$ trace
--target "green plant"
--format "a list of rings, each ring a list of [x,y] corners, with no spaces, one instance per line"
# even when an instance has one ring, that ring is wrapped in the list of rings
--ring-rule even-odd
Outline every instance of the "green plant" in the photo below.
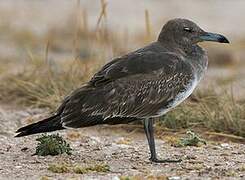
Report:
[[[178,143],[178,145],[182,147],[183,146],[199,146],[201,142],[202,143],[206,145],[206,141],[198,136],[197,134],[191,131],[187,131],[187,133],[186,131],[187,137],[181,138]]]
[[[36,139],[39,142],[36,148],[36,152],[35,154],[42,156],[52,155],[53,156],[65,153],[69,155],[71,154],[71,149],[69,144],[58,134],[48,135],[45,134],[40,137]]]

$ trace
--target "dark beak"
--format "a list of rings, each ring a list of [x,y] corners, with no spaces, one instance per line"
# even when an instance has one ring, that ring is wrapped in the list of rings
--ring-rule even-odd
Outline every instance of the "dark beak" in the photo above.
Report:
[[[212,41],[222,43],[229,43],[228,39],[224,36],[219,34],[207,32],[205,32],[205,34],[200,36],[200,39],[203,41]]]

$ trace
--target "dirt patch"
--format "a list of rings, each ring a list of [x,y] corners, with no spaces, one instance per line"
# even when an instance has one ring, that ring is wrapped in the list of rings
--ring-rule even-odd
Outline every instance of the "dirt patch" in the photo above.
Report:
[[[140,126],[131,125],[115,126],[100,126],[81,129],[76,131],[72,130],[61,131],[61,135],[71,144],[73,151],[71,156],[67,155],[42,157],[34,156],[37,135],[23,138],[13,138],[14,130],[27,121],[30,116],[38,117],[42,116],[42,110],[30,109],[26,111],[16,110],[12,110],[2,106],[0,125],[1,130],[0,139],[0,179],[65,179],[69,178],[82,179],[118,179],[122,176],[126,177],[143,178],[149,178],[156,177],[178,179],[182,178],[203,179],[211,178],[234,179],[241,179],[245,178],[245,145],[236,143],[210,142],[205,146],[197,147],[184,147],[180,148],[172,147],[168,141],[163,138],[156,140],[159,157],[170,158],[182,158],[182,163],[172,164],[167,163],[161,164],[152,163],[148,160],[149,156],[148,147],[143,130]],[[63,163],[74,166],[93,166],[96,164],[105,164],[109,166],[109,172],[97,172],[93,171],[83,174],[78,174],[73,172],[63,173],[54,173],[47,169],[51,164],[61,164]]]

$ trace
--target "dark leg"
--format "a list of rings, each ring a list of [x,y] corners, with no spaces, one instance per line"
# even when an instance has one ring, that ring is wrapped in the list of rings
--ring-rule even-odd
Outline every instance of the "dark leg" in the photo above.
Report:
[[[180,159],[174,160],[164,159],[166,160],[161,160],[157,159],[157,156],[155,148],[154,132],[153,129],[153,119],[151,118],[147,118],[149,119],[144,119],[144,128],[148,142],[150,150],[151,155],[150,160],[154,162],[160,163],[173,162],[181,162],[181,160]]]

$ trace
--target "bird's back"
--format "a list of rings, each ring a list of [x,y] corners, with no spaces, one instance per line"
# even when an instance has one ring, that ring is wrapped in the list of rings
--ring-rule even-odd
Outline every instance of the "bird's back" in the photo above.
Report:
[[[196,84],[195,74],[192,66],[185,61],[184,57],[168,50],[158,43],[152,43],[152,44],[136,51],[114,60],[103,67],[91,80],[87,85],[76,91],[69,96],[64,104],[64,108],[61,114],[63,125],[68,127],[78,123],[80,125],[89,123],[93,116],[101,117],[100,121],[106,122],[108,123],[110,119],[121,118],[129,118],[142,119],[142,118],[159,116],[175,106],[188,97],[193,90]]]

